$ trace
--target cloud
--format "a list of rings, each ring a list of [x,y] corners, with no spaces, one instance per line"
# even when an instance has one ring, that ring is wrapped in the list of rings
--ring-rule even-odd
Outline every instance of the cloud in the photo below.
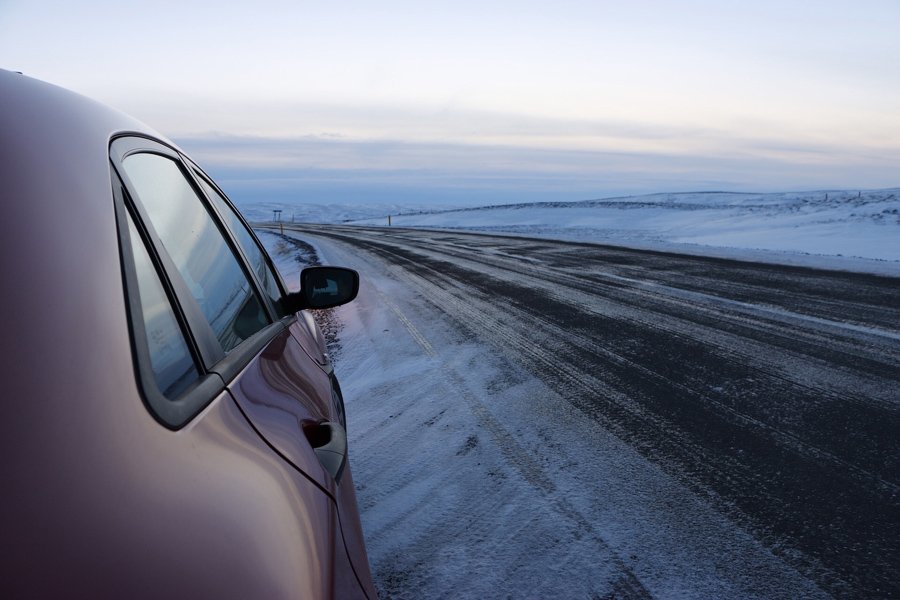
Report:
[[[709,190],[748,191],[778,191],[835,188],[866,189],[897,186],[896,157],[857,157],[825,147],[772,142],[747,145],[739,151],[717,153],[605,151],[455,143],[416,142],[392,140],[360,140],[323,136],[276,138],[219,134],[176,138],[178,143],[207,169],[239,203],[291,198],[301,201],[331,202],[404,201],[420,204],[431,202],[459,205],[548,200],[577,200],[625,194]]]

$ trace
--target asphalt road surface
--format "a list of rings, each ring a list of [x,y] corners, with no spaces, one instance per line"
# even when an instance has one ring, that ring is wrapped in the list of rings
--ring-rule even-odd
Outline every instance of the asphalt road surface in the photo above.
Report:
[[[476,338],[491,345],[539,378],[563,400],[714,505],[724,516],[835,597],[900,597],[900,279],[534,239],[401,229],[303,226],[298,230],[388,262],[423,297]],[[638,581],[626,585],[633,592],[620,595],[640,596]]]

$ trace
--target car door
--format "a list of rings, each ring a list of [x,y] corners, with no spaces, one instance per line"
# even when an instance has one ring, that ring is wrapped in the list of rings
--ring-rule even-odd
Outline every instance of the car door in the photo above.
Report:
[[[289,335],[282,332],[242,370],[232,378],[226,374],[230,390],[242,409],[267,441],[280,453],[312,477],[336,501],[346,546],[363,583],[371,580],[352,476],[350,472],[343,399],[330,359],[325,351],[323,334],[308,311],[292,314],[284,299],[284,285],[255,235],[217,186],[193,163],[186,159],[202,189],[229,229],[241,252],[261,281],[265,281],[273,307],[288,327]],[[368,593],[375,595],[369,583]]]
[[[342,543],[346,537],[357,584],[373,594],[352,485],[339,486],[343,469],[335,469],[334,450],[346,457],[346,438],[338,439],[342,430],[342,409],[335,402],[335,387],[329,367],[312,359],[290,332],[297,319],[286,307],[284,285],[250,229],[211,181],[194,165],[172,148],[147,139],[124,137],[113,142],[110,155],[127,188],[138,222],[143,224],[152,247],[168,278],[191,333],[191,338],[204,377],[216,377],[226,387],[240,411],[265,443],[331,500],[339,515],[329,527]],[[158,418],[171,427],[180,427],[201,406],[181,406],[165,398],[150,403]]]
[[[342,402],[336,392],[337,386],[330,363],[317,361],[314,355],[297,340],[301,332],[296,329],[300,320],[287,307],[286,294],[282,293],[283,284],[268,287],[267,295],[276,318],[280,317],[286,328],[275,336],[261,352],[245,365],[232,365],[227,359],[216,366],[244,412],[268,442],[333,496],[345,461],[335,462],[332,452],[346,457],[345,423]],[[275,283],[279,280],[258,240],[219,190],[196,166],[192,164],[192,170],[201,188],[237,242],[238,249],[261,281]]]

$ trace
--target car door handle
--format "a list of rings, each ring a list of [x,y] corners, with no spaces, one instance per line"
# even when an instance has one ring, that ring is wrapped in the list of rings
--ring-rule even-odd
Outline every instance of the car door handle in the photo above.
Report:
[[[322,422],[309,422],[302,424],[303,431],[323,466],[332,476],[336,482],[339,482],[342,473],[346,464],[348,444],[345,430],[339,423],[324,421]]]

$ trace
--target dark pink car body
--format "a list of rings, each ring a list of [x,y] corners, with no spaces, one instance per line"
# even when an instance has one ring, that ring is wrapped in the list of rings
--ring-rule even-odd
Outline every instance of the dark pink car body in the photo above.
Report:
[[[123,213],[131,187],[116,180],[121,169],[113,148],[120,138],[163,147],[177,160],[178,148],[137,121],[80,96],[17,74],[0,70],[0,226],[2,345],[2,537],[3,555],[0,595],[5,598],[374,598],[349,465],[329,470],[309,429],[343,421],[339,392],[320,339],[305,311],[277,313],[268,299],[264,307],[270,322],[213,365],[195,350],[199,381],[177,419],[155,413],[154,382],[148,381],[135,314],[133,275]],[[234,250],[236,239],[220,217],[217,222]],[[184,161],[185,173],[196,167]]]

